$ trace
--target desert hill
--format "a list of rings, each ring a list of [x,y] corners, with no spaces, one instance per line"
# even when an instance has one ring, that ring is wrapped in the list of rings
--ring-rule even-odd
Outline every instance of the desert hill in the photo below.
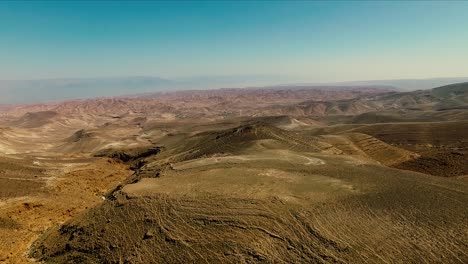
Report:
[[[23,128],[34,128],[42,126],[47,124],[53,122],[53,118],[58,116],[58,113],[53,111],[40,111],[42,112],[37,112],[31,113],[29,112],[25,114],[20,118],[10,123],[11,126]]]
[[[240,259],[247,262],[287,261],[291,259],[314,263],[329,262],[348,263],[357,260],[375,263],[381,260],[415,262],[422,258],[436,261],[444,256],[450,263],[467,258],[459,246],[466,237],[463,232],[466,227],[466,181],[453,180],[392,168],[396,164],[419,158],[413,152],[390,145],[366,134],[349,132],[339,134],[308,137],[297,132],[284,130],[255,119],[240,126],[219,131],[202,131],[165,137],[160,140],[161,151],[143,158],[132,179],[110,192],[103,203],[59,227],[50,229],[32,248],[32,256],[47,262],[80,262],[97,263],[107,260],[117,263],[121,259],[130,262],[193,262],[210,261],[234,262]],[[437,239],[434,245],[430,243],[435,235]],[[376,250],[383,246],[392,250]],[[328,151],[330,147],[340,151]]]
[[[330,116],[339,115],[352,116],[370,112],[393,111],[409,111],[417,113],[423,111],[439,111],[462,109],[468,104],[467,97],[468,83],[462,83],[432,89],[409,92],[393,92],[384,88],[354,87],[343,89],[335,89],[316,87],[280,87],[276,89],[225,89],[201,91],[183,91],[159,93],[124,97],[81,100],[40,104],[26,105],[4,109],[2,114],[8,116],[21,116],[28,112],[53,111],[63,115],[79,117],[86,116],[92,119],[99,116],[117,117],[130,114],[149,116],[162,119],[173,118],[229,118],[237,116],[266,116],[277,115],[300,116]]]
[[[422,114],[417,111],[438,111],[453,110],[467,107],[468,103],[467,99],[468,93],[468,83],[462,83],[426,90],[422,90],[411,92],[391,92],[383,94],[372,95],[354,98],[346,99],[323,101],[315,100],[305,101],[298,104],[284,107],[280,110],[282,114],[303,115],[356,115],[386,111],[390,113],[394,112],[395,119],[398,118],[398,111],[412,112],[412,115]]]
[[[249,263],[299,262],[308,263],[467,263],[467,236],[468,114],[466,101],[467,83],[421,91],[397,92],[380,88],[362,87],[325,89],[306,87],[277,87],[273,89],[224,89],[204,91],[186,91],[3,107],[0,117],[0,260],[9,263],[194,263],[202,262]]]
[[[228,89],[168,92],[123,97],[81,100],[75,100],[60,102],[26,105],[10,108],[3,112],[4,115],[17,116],[30,112],[45,111],[54,111],[66,115],[111,115],[116,116],[131,113],[151,114],[159,117],[170,114],[183,118],[204,116],[213,117],[222,117],[230,115],[254,115],[255,110],[261,108],[268,112],[269,106],[301,102],[305,98],[314,98],[314,100],[348,99],[366,95],[387,92],[389,89],[383,88],[355,87],[351,88],[327,90],[327,88],[314,87],[298,89],[289,88],[277,89]]]

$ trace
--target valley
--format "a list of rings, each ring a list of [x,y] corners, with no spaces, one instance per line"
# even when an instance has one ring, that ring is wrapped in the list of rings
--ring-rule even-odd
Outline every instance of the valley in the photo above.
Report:
[[[273,89],[229,89],[169,92],[140,95],[7,106],[0,109],[0,262],[11,263],[355,263],[467,263],[468,256],[468,82],[425,90],[401,93],[385,87],[280,87]]]

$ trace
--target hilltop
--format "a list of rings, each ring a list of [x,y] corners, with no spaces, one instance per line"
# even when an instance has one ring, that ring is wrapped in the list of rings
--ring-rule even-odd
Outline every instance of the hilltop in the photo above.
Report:
[[[468,148],[468,83],[462,83],[425,90],[401,92],[381,87],[354,87],[326,89],[322,87],[277,87],[273,89],[225,89],[201,91],[182,91],[2,107],[0,123],[0,260],[9,263],[123,263],[237,262],[264,263],[279,262],[334,263],[426,262],[465,263],[468,259],[466,243],[467,238]]]

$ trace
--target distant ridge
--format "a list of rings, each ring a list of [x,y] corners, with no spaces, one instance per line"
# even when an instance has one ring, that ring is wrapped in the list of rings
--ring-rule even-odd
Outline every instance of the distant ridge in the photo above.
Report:
[[[221,88],[242,88],[246,87],[253,88],[284,89],[313,89],[317,88],[326,89],[345,89],[355,87],[381,88],[408,91],[431,88],[468,81],[468,77],[450,78],[421,79],[387,80],[360,81],[329,83],[293,83],[289,81],[284,81],[285,77],[269,76],[221,76],[169,79],[152,76],[131,76],[129,77],[84,78],[45,79],[39,80],[0,80],[0,104],[14,104],[40,102],[75,99],[85,99],[99,97],[122,96],[165,91],[188,90],[203,90]],[[277,83],[286,83],[281,85],[274,85]]]
[[[321,85],[324,86],[381,86],[387,86],[396,88],[402,91],[424,90],[457,83],[468,82],[468,77],[447,77],[445,78],[440,78],[418,79],[402,79],[374,80],[352,81],[343,82],[327,83],[303,83],[293,84],[296,86],[308,86],[312,85],[317,86]]]

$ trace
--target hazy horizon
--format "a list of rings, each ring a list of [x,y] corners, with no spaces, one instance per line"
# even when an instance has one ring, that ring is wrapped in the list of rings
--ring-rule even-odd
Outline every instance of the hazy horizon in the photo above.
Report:
[[[302,1],[287,2],[251,1],[247,2],[211,1],[184,2],[118,1],[35,2],[3,1],[0,5],[0,37],[0,104],[127,95],[140,93],[187,89],[237,88],[303,84],[322,85],[334,84],[387,85],[403,90],[426,89],[461,81],[468,81],[468,64],[466,60],[468,56],[468,2],[421,2]]]
[[[270,0],[172,0],[2,0],[0,10],[0,263],[378,263],[468,263],[468,1]]]
[[[148,78],[155,78],[163,80],[195,80],[206,79],[229,78],[233,79],[236,78],[243,78],[247,77],[254,78],[271,78],[273,85],[282,85],[273,79],[275,78],[286,79],[293,81],[289,83],[284,84],[299,84],[303,83],[310,84],[334,84],[356,82],[381,81],[406,80],[427,80],[450,79],[463,79],[468,78],[468,73],[466,77],[462,75],[458,76],[446,76],[424,77],[404,78],[374,79],[370,78],[364,79],[348,79],[336,81],[321,81],[309,80],[305,82],[294,82],[295,81],[299,81],[302,79],[289,78],[286,76],[262,75],[200,75],[188,76],[168,77],[155,74],[153,75],[114,75],[92,76],[77,76],[71,77],[67,76],[57,77],[16,79],[0,79],[0,82],[32,81],[59,80],[75,80],[98,79],[107,79]]]
[[[190,90],[206,90],[228,88],[265,88],[286,87],[290,88],[299,87],[320,87],[324,89],[328,87],[344,87],[348,86],[359,87],[386,87],[401,91],[408,91],[433,88],[461,82],[468,82],[468,77],[455,77],[420,79],[367,80],[340,82],[300,82],[288,81],[284,79],[266,76],[228,76],[200,77],[177,79],[169,79],[152,76],[129,76],[127,77],[76,78],[45,79],[29,80],[0,80],[0,104],[14,104],[52,102],[64,100],[83,99],[102,97],[110,97],[134,95],[150,93]]]

